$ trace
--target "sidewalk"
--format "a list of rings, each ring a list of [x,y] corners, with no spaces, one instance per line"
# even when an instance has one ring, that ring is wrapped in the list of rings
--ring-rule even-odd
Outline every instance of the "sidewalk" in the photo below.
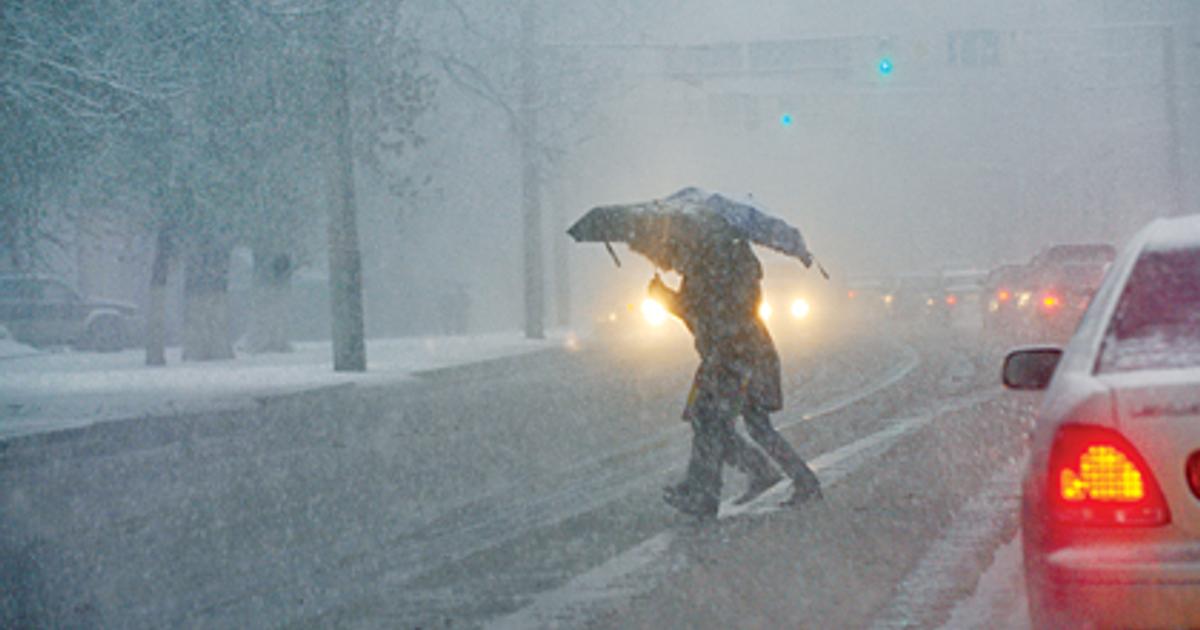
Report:
[[[238,408],[265,396],[277,396],[332,387],[388,385],[412,380],[418,372],[449,368],[555,348],[575,346],[575,338],[564,332],[551,332],[546,340],[526,340],[518,331],[470,336],[380,339],[367,339],[367,373],[334,373],[330,342],[298,342],[293,353],[238,356],[235,360],[198,363],[182,363],[179,348],[168,348],[166,367],[144,366],[144,351],[134,350],[106,354],[68,351],[36,352],[6,340],[0,351],[0,442],[18,436],[56,431],[126,418],[160,416]]]

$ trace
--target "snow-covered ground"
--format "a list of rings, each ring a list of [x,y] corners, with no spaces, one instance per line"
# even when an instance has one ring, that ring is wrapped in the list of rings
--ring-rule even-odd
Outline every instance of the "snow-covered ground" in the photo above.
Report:
[[[329,342],[298,343],[292,353],[237,356],[234,360],[197,363],[180,361],[180,348],[168,348],[166,367],[147,367],[141,350],[102,354],[70,351],[40,352],[7,339],[0,339],[0,439],[79,426],[107,420],[236,407],[262,397],[333,386],[391,384],[411,379],[415,373],[503,358],[555,347],[572,346],[577,342],[568,333],[551,333],[546,340],[527,340],[518,331],[471,336],[375,339],[367,340],[368,371],[364,373],[335,373],[333,369]]]
[[[0,329],[0,360],[12,359],[36,355],[40,351],[29,346],[25,345],[3,336],[3,331]]]

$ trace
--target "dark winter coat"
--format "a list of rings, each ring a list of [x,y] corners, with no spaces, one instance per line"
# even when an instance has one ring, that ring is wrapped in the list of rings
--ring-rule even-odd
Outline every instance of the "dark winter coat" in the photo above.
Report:
[[[682,277],[680,288],[676,293],[658,282],[652,284],[651,292],[671,312],[682,319],[692,332],[701,362],[695,375],[684,418],[691,419],[706,407],[723,416],[738,415],[748,405],[764,411],[776,411],[782,408],[780,361],[772,339],[758,314],[761,297],[762,269],[750,246],[742,240],[707,249],[675,264]]]

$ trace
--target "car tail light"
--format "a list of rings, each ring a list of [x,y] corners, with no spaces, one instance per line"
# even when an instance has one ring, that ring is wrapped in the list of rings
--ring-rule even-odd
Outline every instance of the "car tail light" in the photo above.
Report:
[[[1200,450],[1191,454],[1188,459],[1186,465],[1186,475],[1189,486],[1194,496],[1200,499]]]
[[[956,295],[951,294],[945,297],[945,301],[948,306],[954,306],[958,300]]]
[[[1049,495],[1055,520],[1068,524],[1099,526],[1139,525],[1144,526],[1164,525],[1170,521],[1170,513],[1157,482],[1145,461],[1130,442],[1115,430],[1091,425],[1064,425],[1056,435],[1050,456]]]
[[[1011,293],[1007,290],[1002,289],[997,292],[997,300],[1000,302],[1007,302],[1011,297]]]

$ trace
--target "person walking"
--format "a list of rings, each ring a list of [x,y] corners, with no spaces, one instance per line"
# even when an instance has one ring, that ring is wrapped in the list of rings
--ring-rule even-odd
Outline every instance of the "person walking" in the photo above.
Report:
[[[774,485],[778,475],[757,460],[763,456],[744,442],[733,428],[738,415],[743,415],[749,435],[780,465],[793,482],[793,494],[784,504],[799,505],[821,496],[819,480],[796,451],[771,425],[769,414],[782,408],[780,362],[773,341],[756,311],[761,300],[762,268],[747,241],[739,240],[696,239],[690,242],[643,238],[630,239],[630,247],[667,271],[674,269],[682,276],[679,291],[670,290],[657,274],[648,287],[649,294],[682,320],[692,333],[700,359],[683,417],[693,425],[692,450],[685,481],[665,489],[664,500],[680,511],[697,516],[715,516],[719,506],[722,463],[729,463],[752,474],[750,486],[739,502],[749,501]]]

